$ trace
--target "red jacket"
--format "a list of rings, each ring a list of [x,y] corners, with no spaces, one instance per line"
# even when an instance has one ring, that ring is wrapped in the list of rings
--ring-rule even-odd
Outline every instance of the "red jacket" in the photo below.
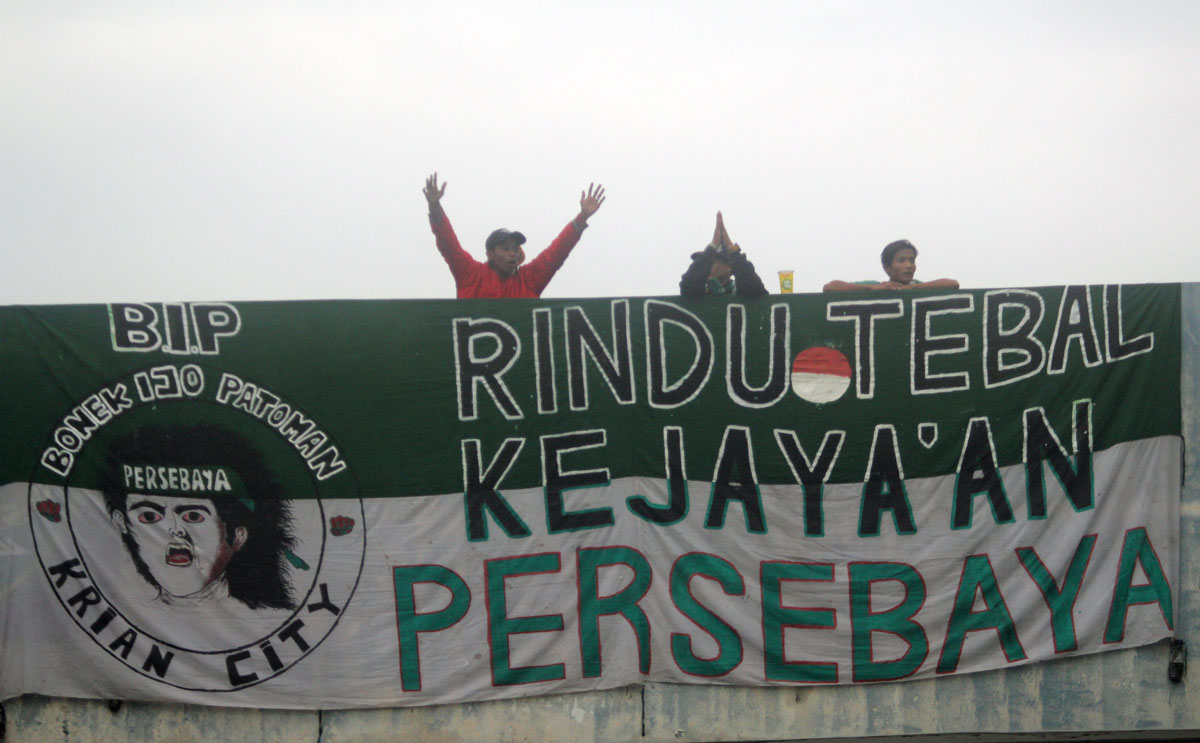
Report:
[[[535,258],[510,277],[502,278],[486,263],[472,258],[461,246],[444,212],[440,219],[430,216],[431,228],[435,236],[438,249],[448,265],[455,280],[458,298],[538,298],[582,235],[581,230],[572,222],[567,225],[553,242]]]

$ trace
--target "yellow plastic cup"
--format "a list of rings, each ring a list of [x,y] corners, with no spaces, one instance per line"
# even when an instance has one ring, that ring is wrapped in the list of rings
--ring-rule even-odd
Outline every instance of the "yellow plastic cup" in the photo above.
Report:
[[[780,288],[780,293],[793,293],[793,270],[780,270],[778,272]]]

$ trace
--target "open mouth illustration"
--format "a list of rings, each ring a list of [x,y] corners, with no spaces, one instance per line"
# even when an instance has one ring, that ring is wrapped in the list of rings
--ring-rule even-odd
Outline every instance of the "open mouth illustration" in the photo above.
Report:
[[[187,566],[191,564],[193,560],[193,555],[191,549],[184,545],[168,545],[166,557],[166,564],[173,566]]]

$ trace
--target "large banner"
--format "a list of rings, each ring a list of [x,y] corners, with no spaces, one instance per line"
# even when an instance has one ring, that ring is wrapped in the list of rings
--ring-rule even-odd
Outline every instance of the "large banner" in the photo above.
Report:
[[[1181,466],[1179,285],[774,296],[766,298],[158,303],[0,308],[0,699],[22,694],[301,708],[433,704],[615,687],[648,681],[752,685],[860,684],[941,677],[1142,645],[1172,636],[1178,567]]]

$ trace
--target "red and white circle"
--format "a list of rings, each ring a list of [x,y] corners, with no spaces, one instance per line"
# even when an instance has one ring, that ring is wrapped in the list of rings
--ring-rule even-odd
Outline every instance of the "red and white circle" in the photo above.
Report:
[[[851,366],[846,356],[839,351],[825,346],[818,346],[806,349],[798,354],[793,363],[791,380],[793,392],[804,400],[815,403],[827,403],[839,399],[849,387],[851,379]]]

